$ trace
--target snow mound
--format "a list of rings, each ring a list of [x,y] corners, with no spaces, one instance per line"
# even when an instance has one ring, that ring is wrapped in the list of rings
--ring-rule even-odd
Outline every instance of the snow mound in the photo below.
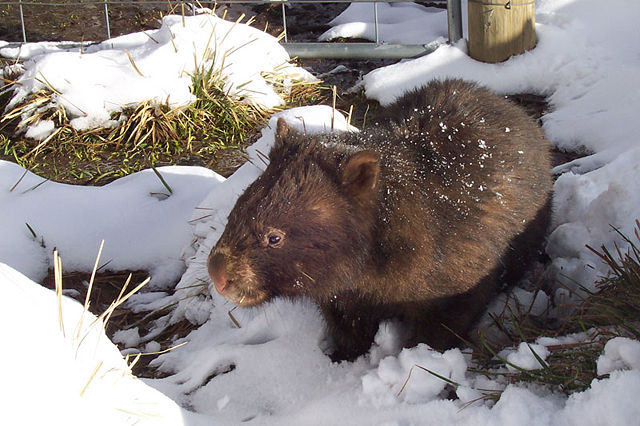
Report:
[[[189,222],[195,208],[211,189],[224,179],[211,170],[199,167],[171,166],[157,169],[173,190],[173,194],[166,196],[167,190],[152,170],[146,170],[121,178],[102,187],[78,186],[57,183],[46,180],[13,163],[0,160],[0,207],[0,227],[2,231],[0,239],[0,262],[5,262],[37,282],[43,279],[49,269],[52,250],[55,246],[65,259],[67,271],[91,271],[102,239],[106,241],[102,255],[103,262],[109,261],[108,270],[148,270],[153,277],[151,287],[161,287],[175,283],[184,269],[184,262],[179,258],[183,249],[193,238]]]
[[[131,375],[129,367],[118,350],[105,335],[102,322],[75,301],[63,295],[60,306],[63,326],[59,324],[58,303],[55,293],[35,283],[5,264],[0,263],[0,285],[4,291],[0,304],[0,320],[5,326],[3,336],[10,345],[3,349],[3,354],[15,353],[11,360],[5,358],[4,385],[11,388],[3,398],[3,409],[0,417],[2,424],[50,424],[58,422],[68,425],[98,424],[103,425],[179,425],[188,417],[195,424],[198,417],[181,409],[175,402]],[[17,318],[21,327],[15,327]]]
[[[58,50],[35,55],[25,63],[25,71],[19,80],[7,109],[12,108],[36,92],[43,90],[53,93],[49,102],[23,114],[22,119],[50,107],[63,107],[72,126],[79,130],[114,126],[119,124],[111,118],[126,107],[134,107],[146,101],[177,107],[189,104],[196,99],[191,92],[192,76],[199,70],[213,70],[213,75],[220,72],[225,84],[223,89],[231,95],[266,108],[282,105],[283,101],[265,75],[277,76],[286,86],[293,80],[316,80],[309,73],[288,63],[290,57],[273,36],[249,26],[227,21],[209,13],[187,17],[171,15],[163,18],[161,29],[135,33],[111,39],[84,49]],[[28,136],[43,139],[54,130],[48,124],[29,129]],[[0,55],[7,56],[29,53],[28,45],[20,50],[0,49]],[[42,51],[34,47],[34,52]]]
[[[548,349],[545,346],[537,344],[529,344],[525,342],[521,342],[516,350],[504,350],[499,355],[508,361],[507,367],[511,372],[519,370],[517,369],[534,370],[543,368],[547,366],[540,363],[539,357],[544,362],[550,353]]]
[[[617,337],[608,341],[604,348],[604,352],[597,361],[597,371],[598,375],[602,375],[607,374],[615,370],[628,369],[640,370],[640,342],[636,340],[622,337]]]

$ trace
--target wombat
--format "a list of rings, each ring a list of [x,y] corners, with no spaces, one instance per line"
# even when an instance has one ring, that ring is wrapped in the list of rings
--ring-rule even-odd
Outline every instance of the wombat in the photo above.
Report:
[[[409,93],[382,111],[378,122],[361,132],[307,136],[291,129],[282,118],[277,121],[276,138],[267,169],[237,200],[222,236],[208,257],[208,271],[218,292],[240,306],[254,306],[278,296],[311,298],[319,304],[335,346],[334,359],[352,359],[368,351],[381,320],[396,318],[406,325],[406,346],[424,342],[439,350],[457,344],[500,285],[516,279],[526,260],[535,255],[546,226],[551,183],[549,146],[539,126],[518,107],[476,84],[459,80],[432,81],[421,89]]]

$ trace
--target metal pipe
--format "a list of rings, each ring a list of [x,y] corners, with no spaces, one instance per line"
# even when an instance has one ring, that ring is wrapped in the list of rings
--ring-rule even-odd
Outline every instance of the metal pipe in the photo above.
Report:
[[[286,17],[285,2],[282,2],[282,12],[283,26],[284,40],[286,44],[288,41],[287,26],[286,21]]]
[[[110,39],[111,37],[110,23],[109,18],[108,8],[108,4],[105,0],[104,4],[105,18],[106,23],[107,39]]]
[[[376,45],[373,43],[280,43],[291,57],[296,57],[304,59],[313,58],[326,59],[400,59],[420,57],[433,52],[440,45],[437,43],[433,43],[426,45],[414,45],[382,44]],[[59,48],[66,48],[71,49],[99,44],[99,42],[81,42],[69,43],[59,44]],[[10,42],[2,47],[9,48],[19,48],[21,43],[15,42]]]
[[[375,44],[371,43],[283,43],[282,45],[288,53],[290,57],[328,59],[328,58],[339,59],[395,59],[414,58],[431,53],[439,46],[436,42],[426,45]]]
[[[24,20],[23,9],[22,0],[20,0],[19,5],[19,9],[21,24],[22,33],[23,37],[23,42],[25,43],[27,42],[25,24]]]
[[[461,0],[447,0],[448,33],[449,41],[450,44],[454,44],[458,42],[463,37],[462,30],[462,15]]]

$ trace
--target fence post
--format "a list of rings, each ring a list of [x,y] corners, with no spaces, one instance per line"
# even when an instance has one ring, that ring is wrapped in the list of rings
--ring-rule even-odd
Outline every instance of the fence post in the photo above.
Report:
[[[450,44],[454,44],[458,42],[463,36],[462,31],[462,17],[461,0],[447,0],[448,33],[449,41]]]
[[[375,38],[375,42],[376,44],[380,44],[379,37],[379,33],[378,12],[378,1],[374,0],[373,7],[374,5],[374,18]]]
[[[468,0],[468,23],[469,55],[476,60],[491,63],[501,62],[513,55],[517,55],[533,48],[536,44],[535,25],[535,0]]]

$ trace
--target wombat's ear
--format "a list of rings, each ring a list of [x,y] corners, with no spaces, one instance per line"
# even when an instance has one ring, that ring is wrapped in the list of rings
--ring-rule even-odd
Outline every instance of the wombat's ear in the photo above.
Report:
[[[348,158],[343,164],[341,169],[342,185],[355,197],[361,200],[366,199],[376,186],[378,179],[380,154],[374,151],[367,150],[357,152]]]
[[[283,146],[287,141],[291,140],[293,135],[297,135],[297,132],[287,124],[285,120],[280,116],[277,121],[275,136],[275,141],[274,148],[278,148]]]

